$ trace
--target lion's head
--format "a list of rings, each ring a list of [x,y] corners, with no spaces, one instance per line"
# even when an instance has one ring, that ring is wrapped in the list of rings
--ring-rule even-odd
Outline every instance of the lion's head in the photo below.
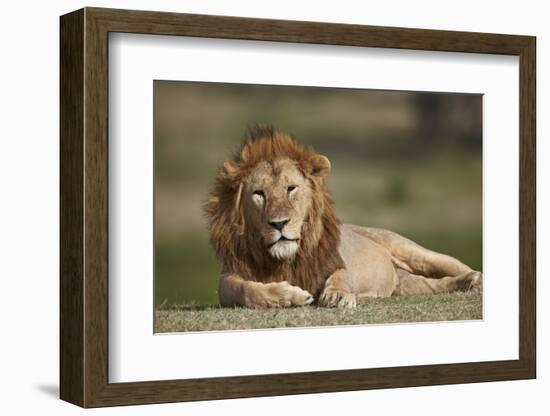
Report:
[[[310,149],[306,149],[292,138],[269,127],[255,127],[249,131],[248,137],[234,157],[224,163],[216,180],[215,185],[205,205],[205,211],[209,221],[211,239],[218,255],[223,260],[225,272],[238,273],[246,279],[266,282],[286,280],[313,293],[320,291],[327,277],[343,264],[338,252],[339,229],[331,198],[325,186],[325,180],[331,169],[330,160]]]

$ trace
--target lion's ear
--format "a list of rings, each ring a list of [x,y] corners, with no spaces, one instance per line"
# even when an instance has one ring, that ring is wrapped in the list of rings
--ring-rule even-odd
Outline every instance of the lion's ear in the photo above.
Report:
[[[331,164],[328,158],[324,156],[319,154],[315,154],[311,159],[311,175],[314,176],[323,178],[327,177],[330,173],[331,169]]]

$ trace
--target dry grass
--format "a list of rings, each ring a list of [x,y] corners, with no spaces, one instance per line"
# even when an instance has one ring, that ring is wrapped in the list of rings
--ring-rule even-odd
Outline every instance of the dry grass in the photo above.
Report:
[[[413,322],[465,320],[475,320],[482,319],[482,293],[471,292],[459,293],[405,296],[380,299],[367,299],[359,301],[357,308],[345,310],[313,307],[304,307],[288,309],[279,309],[257,310],[242,308],[223,308],[218,306],[180,305],[159,308],[155,313],[155,332],[179,332],[246,329],[293,327],[303,327]]]

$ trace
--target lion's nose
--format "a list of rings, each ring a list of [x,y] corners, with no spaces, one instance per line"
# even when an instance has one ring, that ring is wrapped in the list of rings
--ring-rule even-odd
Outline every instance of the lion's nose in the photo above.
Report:
[[[273,227],[280,231],[282,230],[289,221],[289,219],[283,219],[285,220],[270,221],[269,224]]]

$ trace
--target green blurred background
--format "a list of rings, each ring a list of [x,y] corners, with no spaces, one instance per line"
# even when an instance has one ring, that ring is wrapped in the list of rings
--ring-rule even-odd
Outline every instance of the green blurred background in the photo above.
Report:
[[[265,123],[292,134],[303,144],[312,146],[331,160],[333,170],[327,183],[336,203],[337,213],[341,221],[394,230],[429,248],[455,256],[474,269],[482,270],[482,95],[435,93],[210,83],[155,81],[155,300],[157,305],[186,304],[217,304],[217,281],[221,268],[210,246],[201,207],[220,165],[241,143],[248,125]]]

